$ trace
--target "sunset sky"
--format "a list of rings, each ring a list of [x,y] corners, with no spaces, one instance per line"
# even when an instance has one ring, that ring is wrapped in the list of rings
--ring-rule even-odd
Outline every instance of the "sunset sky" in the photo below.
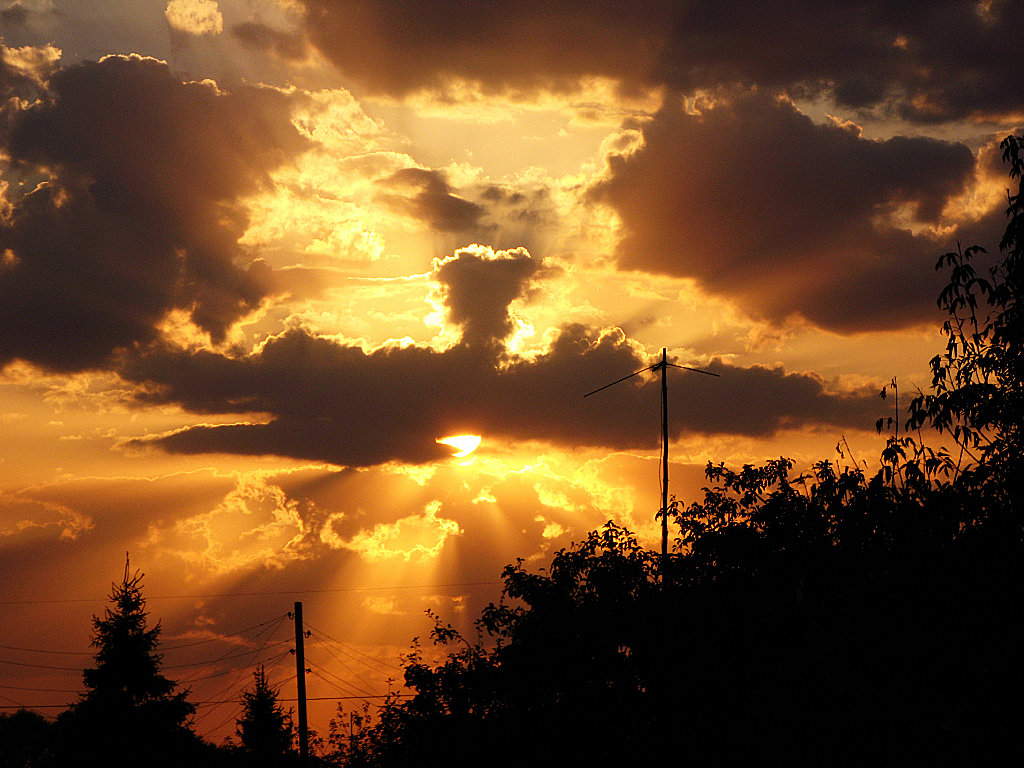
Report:
[[[937,257],[960,243],[999,250],[1008,182],[997,142],[1024,124],[1020,53],[1024,4],[1013,0],[844,1],[502,2],[379,0],[1,0],[0,30],[0,706],[32,705],[52,716],[79,691],[91,624],[129,554],[162,627],[168,676],[189,682],[196,702],[230,701],[250,679],[251,663],[264,658],[291,697],[288,610],[300,599],[309,625],[311,724],[324,733],[338,697],[384,694],[412,637],[429,634],[428,609],[465,628],[500,591],[500,568],[518,558],[539,569],[555,552],[611,518],[659,547],[660,382],[640,376],[585,399],[583,394],[657,361],[664,346],[673,362],[720,374],[719,379],[670,369],[671,492],[686,504],[698,498],[707,461],[735,466],[789,455],[801,469],[820,459],[873,466],[884,441],[873,425],[894,408],[877,393],[895,377],[902,404],[930,383],[927,361],[941,350]],[[218,740],[233,730],[232,704],[201,704],[196,729]],[[478,434],[481,445],[464,458],[439,438]]]

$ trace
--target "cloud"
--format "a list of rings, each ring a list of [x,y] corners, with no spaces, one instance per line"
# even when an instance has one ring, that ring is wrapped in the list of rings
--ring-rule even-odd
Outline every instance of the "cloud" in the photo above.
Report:
[[[223,341],[232,324],[257,308],[268,292],[269,269],[244,255],[238,243],[248,220],[240,198],[271,186],[270,171],[310,146],[290,122],[287,97],[274,90],[241,87],[228,94],[209,82],[181,82],[161,61],[134,56],[114,56],[61,69],[47,80],[45,97],[26,105],[11,100],[3,107],[3,148],[23,185],[7,194],[12,207],[0,225],[0,252],[7,254],[0,272],[0,366],[18,358],[55,370],[70,371],[105,365],[114,351],[155,340],[161,321],[173,310],[182,310],[215,344]]]
[[[9,29],[21,27],[25,25],[28,19],[28,9],[20,3],[16,2],[0,10],[0,20],[5,28]]]
[[[529,298],[534,291],[537,281],[553,271],[523,248],[495,253],[484,246],[472,246],[457,251],[455,256],[434,261],[434,278],[441,284],[443,299],[449,319],[462,327],[462,343],[475,349],[484,349],[505,339],[514,331],[514,320],[508,306],[516,299]]]
[[[437,171],[414,168],[405,168],[396,172],[381,182],[382,186],[390,191],[378,194],[376,199],[393,210],[422,221],[433,229],[444,232],[463,232],[480,227],[480,219],[485,215],[485,209],[480,205],[455,195],[443,174]]]
[[[173,30],[193,35],[218,34],[223,31],[223,18],[216,0],[169,0],[165,12],[165,18]]]
[[[179,557],[199,570],[206,569],[216,572],[226,572],[248,568],[254,565],[279,569],[303,554],[302,541],[305,527],[295,500],[288,499],[281,489],[269,482],[264,474],[253,473],[238,477],[236,487],[211,511],[178,520],[172,525],[151,531],[148,543],[163,552]]]
[[[445,92],[454,79],[469,80],[488,90],[525,93],[541,89],[576,90],[586,78],[605,77],[617,81],[625,91],[668,85],[688,91],[753,84],[807,96],[830,95],[843,105],[856,108],[883,107],[923,122],[974,116],[1003,116],[1024,111],[1024,97],[1017,88],[1016,52],[1024,22],[1024,6],[1011,0],[917,0],[896,4],[854,0],[832,3],[827,14],[809,0],[788,0],[754,7],[744,0],[658,0],[644,4],[643,10],[608,0],[563,4],[532,0],[482,4],[468,0],[423,3],[410,0],[340,3],[329,0],[302,0],[309,38],[337,67],[372,90],[399,96],[422,88]]]
[[[553,88],[574,89],[581,74],[634,79],[655,65],[655,55],[661,48],[676,11],[667,3],[653,3],[641,13],[620,3],[604,1],[570,5],[532,0],[483,4],[461,0],[427,3],[404,0],[397,2],[337,3],[326,0],[303,0],[306,28],[312,42],[341,69],[374,90],[400,95],[424,88],[444,89],[452,76],[479,82],[488,90]]]
[[[457,522],[438,516],[442,505],[436,500],[429,503],[421,513],[400,518],[391,523],[378,523],[369,530],[361,530],[348,541],[337,540],[339,545],[352,550],[371,561],[394,559],[408,560],[418,557],[432,558],[439,554],[447,538],[460,535],[462,531]]]
[[[56,503],[49,503],[36,500],[29,495],[11,494],[0,492],[0,544],[8,548],[13,541],[23,545],[27,542],[50,539],[73,540],[91,527],[91,520],[68,506]]]
[[[13,96],[24,98],[33,98],[39,86],[58,69],[61,53],[59,49],[51,45],[38,47],[26,46],[13,48],[5,46],[0,41],[0,97],[5,100]],[[6,127],[0,129],[0,136],[5,135]]]
[[[967,146],[932,139],[897,137],[882,141],[864,139],[855,126],[814,122],[788,101],[753,92],[701,107],[695,114],[671,103],[643,126],[640,147],[608,155],[608,175],[590,190],[590,199],[608,203],[618,214],[624,234],[616,252],[620,267],[693,278],[708,292],[732,299],[754,317],[781,323],[796,314],[823,328],[843,332],[899,327],[932,320],[939,283],[931,269],[938,255],[949,248],[949,239],[931,233],[945,222],[942,210],[974,180],[975,160]]]
[[[650,364],[619,331],[599,331],[578,325],[563,326],[544,352],[532,357],[512,356],[502,347],[511,327],[510,304],[529,296],[545,267],[523,250],[486,257],[479,249],[464,249],[451,258],[435,261],[435,273],[450,320],[462,326],[462,340],[445,350],[416,346],[365,349],[295,329],[268,340],[258,351],[233,357],[207,350],[155,349],[132,357],[121,374],[143,388],[142,400],[155,404],[175,403],[197,414],[241,414],[250,417],[233,425],[197,425],[134,443],[155,445],[170,452],[278,455],[359,467],[396,461],[420,464],[447,458],[452,450],[434,442],[439,436],[467,433],[513,442],[537,440],[563,446],[599,446],[609,448],[650,448],[658,444],[659,382],[637,378],[584,402],[585,392]],[[695,433],[769,436],[780,430],[825,425],[841,428],[870,428],[878,410],[874,391],[830,392],[818,377],[765,367],[742,368],[714,360],[707,367],[722,376],[721,380],[682,372],[671,385],[672,437]]]
[[[930,122],[974,116],[1003,117],[1021,112],[1024,99],[1013,87],[1013,49],[1024,20],[1024,10],[1019,3],[995,0],[991,4],[974,0],[917,0],[896,4],[854,0],[831,4],[827,15],[813,2],[794,0],[753,7],[741,0],[703,0],[687,5],[664,52],[662,74],[666,82],[685,89],[751,83],[788,90],[792,95],[830,95],[841,105],[856,108],[882,106],[910,120]]]
[[[234,26],[231,31],[232,35],[248,48],[270,54],[286,61],[295,62],[305,61],[309,55],[308,45],[303,35],[279,30],[258,22],[244,22]]]

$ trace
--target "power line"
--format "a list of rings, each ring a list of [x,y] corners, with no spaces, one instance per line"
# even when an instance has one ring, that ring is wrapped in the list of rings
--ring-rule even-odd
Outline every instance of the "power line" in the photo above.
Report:
[[[343,696],[307,697],[307,701],[331,701],[377,699],[398,698],[411,698],[416,694],[400,693],[366,696],[355,696],[349,695]],[[0,709],[42,709],[67,708],[68,705],[58,704],[20,704],[16,702],[12,705],[0,705]],[[208,705],[219,705],[237,703],[237,700],[221,700],[217,701],[191,702],[197,706]],[[204,737],[230,721],[231,716],[218,725],[202,733]],[[279,702],[296,702],[297,698],[278,698]],[[233,718],[241,709],[241,705],[231,712]],[[5,698],[9,701],[15,700],[0,695],[0,698]]]
[[[160,645],[158,650],[162,652],[181,649],[218,641],[223,641],[231,637],[239,636],[246,632],[266,626],[276,621],[280,622],[287,618],[283,615],[243,629],[224,633],[219,636],[193,642],[174,645]],[[54,650],[4,644],[0,644],[0,649],[55,655],[76,656],[95,656],[95,652],[89,651]],[[39,665],[43,668],[66,669],[61,667],[47,667]],[[20,662],[7,662],[16,664]],[[187,665],[175,665],[179,666],[189,666]]]
[[[266,649],[269,639],[283,623],[287,616],[283,615],[274,621],[273,626],[268,629],[265,628],[255,634],[249,641],[254,642],[262,635],[266,636],[257,647],[252,648],[239,652],[239,648],[232,648],[214,659],[203,662],[199,665],[208,665],[248,655],[259,653]],[[274,645],[280,645],[288,640],[279,641]],[[183,666],[195,666],[193,665],[180,665]]]
[[[30,687],[16,686],[0,684],[0,688],[4,689],[43,692],[75,693],[79,693],[81,691],[69,689],[58,689],[46,688]]]
[[[308,701],[330,701],[353,700],[364,700],[368,698],[378,699],[391,697],[408,698],[415,696],[416,694],[394,693],[392,694],[386,694],[363,696],[348,695],[342,696],[310,697],[305,698]],[[213,705],[219,705],[237,703],[237,699],[225,699],[227,700],[190,702],[196,706]],[[284,698],[279,697],[275,701],[282,702],[296,702],[297,698],[292,697]]]
[[[0,663],[18,666],[34,668],[67,671],[81,672],[83,668],[77,667],[68,667],[49,665],[34,664],[26,662],[17,662],[4,659],[0,659]]]
[[[327,646],[322,644],[320,647],[327,652],[329,656],[342,666],[346,671],[360,681],[364,685],[368,687],[373,687],[381,682],[368,680],[361,674],[355,670],[343,659],[337,655]]]
[[[262,591],[223,593],[205,593],[146,596],[147,602],[158,600],[269,596],[357,592],[398,590],[455,588],[460,587],[491,586],[503,584],[502,580],[486,582],[472,582],[437,584],[401,585],[389,585],[365,587],[314,589],[303,589],[276,591]],[[71,603],[89,603],[107,601],[107,597],[101,598],[68,598],[9,600],[0,600],[0,605],[66,604]]]
[[[348,654],[354,653],[367,659],[384,668],[389,672],[402,671],[401,667],[389,664],[361,651],[354,646],[350,648],[345,644],[323,631],[307,623],[307,627],[313,632],[314,637],[321,636],[327,640],[335,644],[339,649]],[[370,667],[366,662],[361,662],[365,666]]]
[[[359,696],[368,696],[373,694],[357,685],[351,683],[332,673],[324,667],[311,660],[307,659],[307,661],[311,666],[312,673],[325,682],[344,693]],[[324,674],[328,675],[338,682],[327,679]]]
[[[346,660],[335,654],[331,647],[331,645],[320,637],[320,633],[314,632],[313,637],[318,641],[319,647],[327,652],[329,656],[344,667],[347,671],[364,683],[368,685],[374,685],[368,680],[356,670],[352,668]],[[335,642],[339,650],[343,653],[350,659],[361,664],[369,671],[379,676],[385,674],[392,675],[393,671],[388,667],[386,674],[380,670],[371,666],[364,661],[347,652],[341,645]]]
[[[238,672],[243,668],[235,667],[230,669],[208,675],[188,678],[178,681],[180,686],[180,684],[197,682]],[[252,662],[252,665],[271,663],[276,663],[290,654],[290,650],[275,656],[269,657],[260,661]]]
[[[52,650],[38,649],[25,647],[0,644],[0,648],[5,649],[39,653],[53,654],[58,655],[82,655],[91,656],[95,653],[87,651],[68,651]]]
[[[259,653],[268,648],[276,647],[289,642],[288,638],[256,648],[244,649],[236,648],[225,654],[214,659],[173,665],[162,665],[162,669],[176,669],[192,667],[199,667],[208,666],[218,662],[230,661]]]
[[[276,621],[282,621],[285,616],[278,616],[264,622],[239,630],[231,632],[226,632],[219,636],[193,642],[169,646],[161,646],[159,650],[163,651],[180,649],[217,641],[223,640],[227,637],[241,635],[246,632],[263,627]]]

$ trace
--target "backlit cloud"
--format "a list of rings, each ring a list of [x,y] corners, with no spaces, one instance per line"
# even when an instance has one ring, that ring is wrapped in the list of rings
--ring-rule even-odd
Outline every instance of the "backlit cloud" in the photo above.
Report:
[[[523,250],[487,258],[471,248],[435,263],[435,279],[447,287],[443,295],[450,319],[462,326],[462,342],[444,350],[415,346],[364,349],[294,329],[270,340],[251,354],[231,357],[211,351],[157,350],[132,358],[122,374],[146,388],[146,402],[174,403],[198,414],[251,414],[239,424],[191,426],[147,441],[171,452],[281,455],[351,466],[367,466],[392,461],[423,463],[447,458],[451,451],[435,442],[439,436],[463,433],[513,441],[538,440],[566,446],[651,447],[657,444],[658,430],[637,426],[656,424],[658,382],[637,379],[584,402],[585,392],[649,364],[621,332],[601,332],[578,325],[563,326],[542,353],[526,358],[503,354],[502,342],[510,332],[510,303],[528,296],[543,267]],[[673,438],[688,433],[760,435],[817,424],[866,429],[877,411],[874,391],[830,392],[818,377],[759,366],[743,368],[713,360],[707,367],[722,379],[693,375],[679,376],[672,388]]]
[[[193,35],[218,34],[223,31],[223,18],[216,0],[169,0],[165,12],[165,16],[172,29]]]
[[[158,326],[172,310],[181,309],[215,344],[224,340],[231,325],[258,307],[268,290],[269,270],[258,261],[246,260],[237,242],[245,230],[248,215],[238,199],[271,185],[269,172],[309,144],[289,122],[286,98],[274,90],[242,87],[228,94],[209,82],[182,82],[161,62],[136,56],[114,56],[61,69],[48,80],[46,94],[34,102],[8,101],[3,108],[3,146],[21,187],[8,189],[9,213],[0,224],[0,250],[8,255],[0,272],[0,366],[16,357],[62,371],[105,365],[113,351],[152,341],[158,334]]]
[[[540,1],[480,3],[464,0],[423,3],[410,0],[343,3],[330,0],[302,0],[309,37],[341,70],[374,90],[399,95],[425,88],[444,94],[456,79],[472,82],[487,90],[529,93],[539,89],[576,90],[587,77],[611,77],[626,91],[667,85],[688,91],[756,83],[797,96],[826,95],[849,107],[891,109],[909,119],[925,122],[969,116],[1003,116],[1024,113],[1014,55],[1024,23],[1024,6],[1011,0],[980,3],[975,0],[918,0],[896,4],[854,0],[831,3],[827,14],[809,0],[789,0],[756,6],[742,0],[657,1],[645,3],[642,9],[607,0],[563,4]]]
[[[620,267],[694,278],[705,290],[733,299],[752,316],[779,322],[797,315],[821,327],[846,332],[934,321],[934,301],[940,286],[932,269],[937,255],[953,245],[949,234],[938,234],[946,205],[974,181],[975,159],[967,146],[924,138],[864,139],[855,126],[814,122],[788,101],[751,92],[689,113],[672,101],[650,121],[641,125],[642,145],[608,155],[608,175],[591,190],[592,199],[609,203],[622,221],[623,237],[617,250]]]
[[[266,53],[289,62],[300,62],[306,60],[309,54],[308,47],[305,39],[301,34],[279,30],[262,23],[252,21],[240,23],[232,28],[232,35],[246,47]]]
[[[440,172],[414,168],[406,168],[396,172],[380,183],[389,191],[378,194],[377,200],[391,208],[421,221],[434,229],[445,232],[464,232],[478,227],[485,211],[482,206],[454,194],[446,179]]]

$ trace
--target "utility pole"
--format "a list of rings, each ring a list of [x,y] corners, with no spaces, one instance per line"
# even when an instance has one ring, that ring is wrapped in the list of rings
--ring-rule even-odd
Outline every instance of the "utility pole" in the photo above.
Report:
[[[661,509],[659,514],[662,525],[661,575],[664,582],[668,561],[668,528],[667,524],[668,506],[669,429],[668,424],[668,403],[667,370],[669,366],[707,375],[718,377],[717,373],[675,364],[667,360],[667,348],[663,348],[660,361],[583,395],[587,397],[647,371],[656,371],[660,369],[661,375],[662,458]]]
[[[661,373],[662,425],[662,499],[661,512],[662,534],[662,557],[661,561],[662,579],[664,583],[668,559],[668,534],[667,517],[668,513],[669,457],[668,402],[667,391],[667,349],[663,347],[660,365]]]
[[[302,605],[301,601],[295,601],[294,608],[296,653],[298,720],[300,765],[306,765],[308,761],[308,735],[305,680],[304,637],[302,611]]]

